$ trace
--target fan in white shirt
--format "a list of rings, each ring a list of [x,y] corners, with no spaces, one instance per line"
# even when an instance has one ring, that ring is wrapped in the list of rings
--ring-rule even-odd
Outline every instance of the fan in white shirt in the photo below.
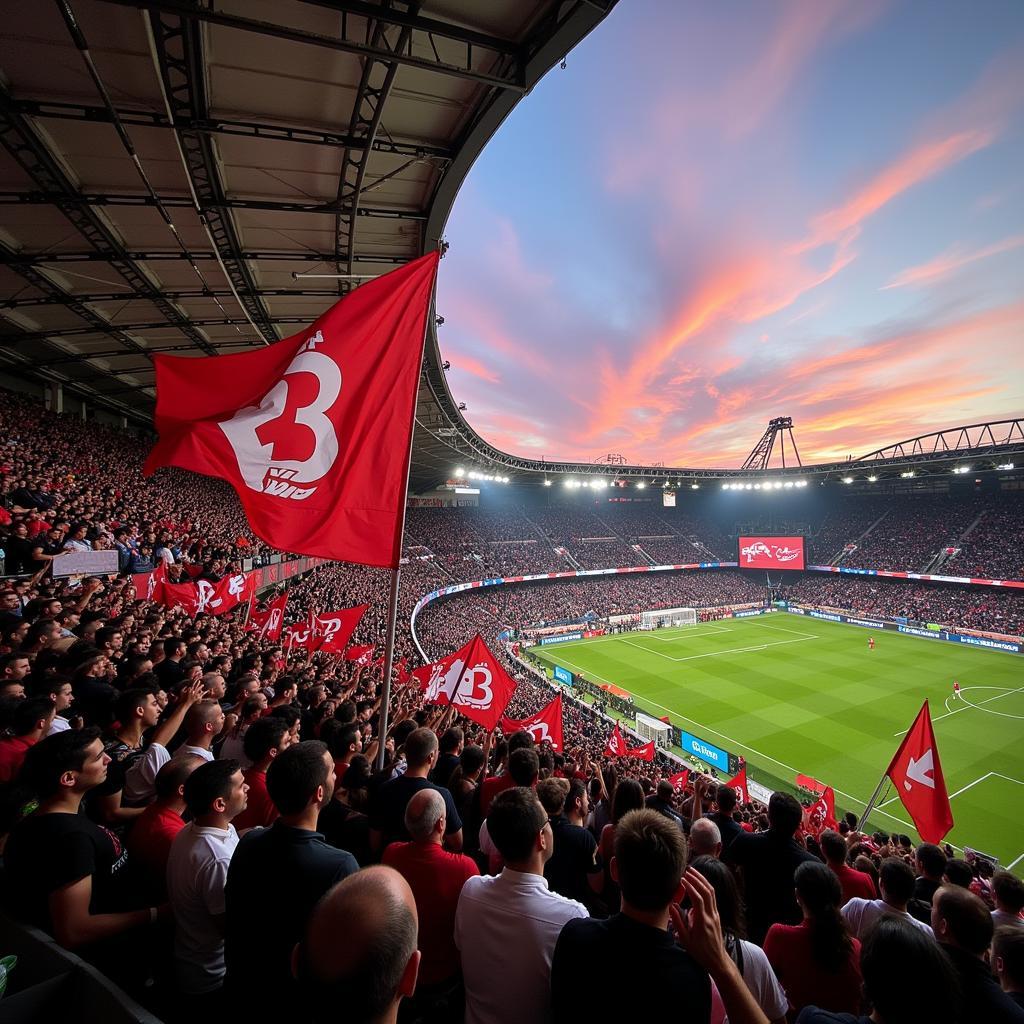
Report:
[[[841,912],[853,936],[862,940],[876,920],[885,914],[902,917],[929,935],[933,935],[931,927],[913,918],[907,911],[907,904],[913,895],[915,880],[913,871],[909,864],[897,858],[885,858],[879,868],[879,887],[882,899],[869,900],[858,897],[852,899],[842,908]]]

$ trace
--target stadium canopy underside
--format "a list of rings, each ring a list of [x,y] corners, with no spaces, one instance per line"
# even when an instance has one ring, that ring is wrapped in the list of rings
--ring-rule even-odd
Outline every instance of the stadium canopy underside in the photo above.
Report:
[[[154,399],[151,353],[211,354],[237,352],[287,337],[367,276],[377,275],[442,244],[445,223],[460,186],[483,146],[529,89],[605,18],[617,0],[384,0],[7,0],[0,52],[0,371],[70,391],[92,404],[148,426]],[[432,325],[419,393],[411,488],[420,492],[450,478],[456,465],[542,484],[546,474],[604,474],[629,478],[728,479],[739,471],[540,463],[493,448],[466,423],[450,393]],[[996,464],[1024,454],[1020,421],[919,439],[869,457],[871,471],[886,475],[975,456]],[[845,465],[803,469],[803,475],[842,475]]]

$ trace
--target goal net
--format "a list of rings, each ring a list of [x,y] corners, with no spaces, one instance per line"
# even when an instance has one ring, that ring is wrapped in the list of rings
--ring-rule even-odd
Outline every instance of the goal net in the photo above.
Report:
[[[692,608],[676,608],[642,612],[640,619],[640,628],[647,630],[672,627],[695,625],[697,621],[696,609]]]
[[[669,748],[671,744],[671,727],[658,719],[641,712],[636,713],[636,730],[639,736],[646,741],[654,740],[657,746],[661,748]]]

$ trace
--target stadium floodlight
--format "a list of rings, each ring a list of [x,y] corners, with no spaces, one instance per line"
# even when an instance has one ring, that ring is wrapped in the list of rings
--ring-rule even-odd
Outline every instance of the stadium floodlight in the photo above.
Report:
[[[878,481],[876,480],[879,478],[875,475],[869,475],[868,480],[868,481],[873,483]]]
[[[576,482],[573,480],[568,478],[563,481],[563,485],[567,488],[572,488]]]
[[[552,481],[549,479],[544,479],[543,484],[545,487],[549,487],[552,485]]]
[[[957,474],[966,474],[971,472],[972,468],[973,467],[969,466],[962,466],[954,467],[953,472]]]
[[[744,485],[744,489],[749,490],[751,490],[753,486],[751,483],[747,483]]]
[[[1007,463],[996,465],[996,469],[1000,471],[1010,471],[1014,469],[1015,465],[1012,461]]]
[[[904,479],[911,478],[915,476],[915,471],[905,471],[900,473],[900,477]]]
[[[783,483],[780,481],[774,481],[772,487],[777,490],[783,488]]]
[[[851,484],[854,482],[854,478],[849,476],[843,478],[843,483],[846,484]]]
[[[465,477],[465,470],[461,467],[457,467],[454,472],[455,478],[461,478]]]
[[[792,489],[795,483],[791,480],[785,481],[783,486],[787,489]]]
[[[762,484],[760,482],[756,482],[752,485],[754,489],[759,490],[762,488]]]
[[[636,485],[637,489],[641,490],[646,488],[646,483],[643,481],[639,481]]]
[[[696,490],[700,489],[700,485],[696,483],[692,483],[691,486],[691,490]]]

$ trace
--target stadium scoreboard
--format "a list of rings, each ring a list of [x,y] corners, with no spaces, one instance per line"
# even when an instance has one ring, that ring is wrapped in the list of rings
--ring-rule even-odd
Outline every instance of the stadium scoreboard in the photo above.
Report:
[[[803,570],[805,566],[805,542],[803,536],[739,536],[738,541],[737,563],[739,568],[775,570]]]

